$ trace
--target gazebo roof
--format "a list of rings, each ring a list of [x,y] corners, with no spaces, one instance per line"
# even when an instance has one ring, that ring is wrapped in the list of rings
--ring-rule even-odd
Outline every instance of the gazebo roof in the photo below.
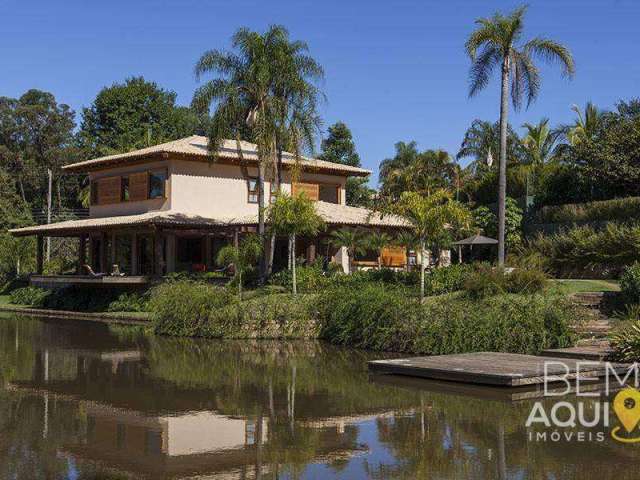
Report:
[[[498,240],[487,237],[477,234],[472,236],[453,243],[453,245],[493,245],[498,244]]]

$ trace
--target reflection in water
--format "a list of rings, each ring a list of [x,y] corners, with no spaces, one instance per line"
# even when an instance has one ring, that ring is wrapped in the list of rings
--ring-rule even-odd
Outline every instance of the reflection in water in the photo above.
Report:
[[[539,478],[624,479],[637,477],[635,464],[640,455],[637,448],[607,440],[601,443],[529,443],[524,425],[533,401],[531,391],[508,391],[393,377],[367,377],[366,361],[379,355],[331,347],[320,343],[261,341],[202,341],[145,336],[100,325],[84,325],[77,322],[44,321],[21,318],[0,318],[0,477],[25,479],[226,478],[381,478],[504,479]]]

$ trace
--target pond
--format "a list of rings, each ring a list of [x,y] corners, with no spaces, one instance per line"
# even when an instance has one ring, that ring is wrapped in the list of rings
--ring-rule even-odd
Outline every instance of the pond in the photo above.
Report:
[[[310,342],[252,341],[209,341],[157,337],[123,327],[7,316],[0,318],[0,477],[4,479],[58,479],[195,478],[246,479],[367,478],[510,479],[638,479],[639,444],[629,445],[613,441],[607,433],[601,441],[533,440],[525,424],[535,400],[535,392],[515,392],[396,377],[369,377],[365,362],[381,355]]]

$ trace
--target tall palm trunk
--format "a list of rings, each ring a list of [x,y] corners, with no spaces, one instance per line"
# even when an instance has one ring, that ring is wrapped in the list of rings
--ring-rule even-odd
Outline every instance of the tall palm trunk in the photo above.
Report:
[[[264,193],[265,166],[262,160],[259,165],[257,182],[258,186],[258,234],[263,243],[266,241],[265,230]],[[259,261],[259,277],[261,285],[265,282],[266,262],[265,249],[262,250]]]
[[[506,191],[506,174],[507,152],[508,98],[509,92],[508,88],[509,80],[509,72],[510,66],[508,56],[503,59],[502,70],[501,95],[500,118],[500,146],[499,169],[498,198],[498,265],[503,267],[505,260],[505,213]]]
[[[290,240],[292,256],[293,259],[292,264],[292,280],[293,294],[297,296],[297,283],[296,272],[295,249],[295,235],[291,235]]]
[[[275,168],[275,176],[274,180],[276,192],[280,193],[280,189],[282,184],[282,155],[283,151],[281,145],[280,147],[280,142],[277,142],[277,158]],[[271,275],[273,268],[275,250],[276,236],[273,232],[270,239],[269,251],[269,255],[267,269],[267,276]]]
[[[420,244],[421,251],[420,280],[420,299],[421,303],[424,302],[425,294],[425,265],[426,247],[426,243],[424,239],[421,239]]]

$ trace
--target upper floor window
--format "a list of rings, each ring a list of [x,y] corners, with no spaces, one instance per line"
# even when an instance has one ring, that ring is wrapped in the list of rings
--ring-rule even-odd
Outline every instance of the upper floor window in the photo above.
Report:
[[[270,185],[270,202],[271,204],[275,203],[278,194],[278,190],[277,186],[275,182],[271,182]]]
[[[121,187],[120,191],[121,195],[121,201],[125,202],[130,200],[129,182],[129,178],[128,176],[124,176],[122,177],[121,178]]]
[[[165,186],[167,175],[165,171],[155,171],[149,173],[148,184],[148,199],[165,198]]]
[[[248,202],[251,203],[258,203],[258,189],[259,191],[258,183],[257,179],[253,178],[251,178],[247,180],[248,192]]]

